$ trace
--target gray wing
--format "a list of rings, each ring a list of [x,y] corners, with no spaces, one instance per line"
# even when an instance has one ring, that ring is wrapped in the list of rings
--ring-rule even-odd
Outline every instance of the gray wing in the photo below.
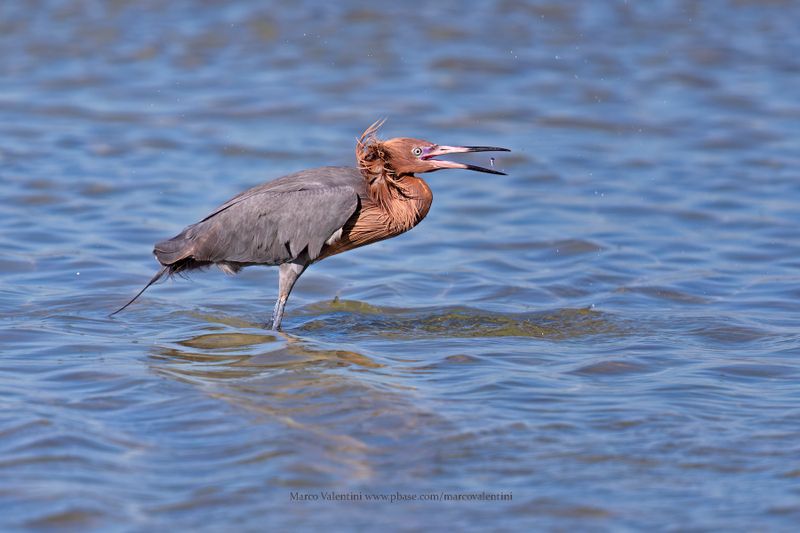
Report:
[[[366,194],[364,179],[357,169],[348,167],[320,167],[320,168],[305,170],[290,174],[247,190],[234,197],[206,217],[204,221],[232,206],[254,196],[271,193],[279,193],[333,188],[341,186],[347,186],[353,188],[358,194]]]
[[[189,257],[199,262],[254,263],[276,265],[293,260],[305,250],[311,260],[316,259],[327,240],[339,230],[356,211],[359,205],[359,193],[363,192],[363,179],[356,169],[325,167],[290,175],[245,191],[224,204],[200,222],[190,226],[174,238],[156,245],[155,252],[161,264],[171,264]]]

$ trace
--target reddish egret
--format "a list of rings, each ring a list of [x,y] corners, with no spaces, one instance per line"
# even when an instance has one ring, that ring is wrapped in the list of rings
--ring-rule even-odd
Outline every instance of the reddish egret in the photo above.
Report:
[[[199,222],[188,226],[178,236],[155,244],[154,253],[162,267],[138,294],[114,314],[131,304],[151,285],[164,276],[213,265],[230,274],[250,265],[279,266],[279,290],[270,325],[275,331],[280,327],[286,302],[297,279],[312,264],[330,256],[404,233],[418,224],[428,213],[433,195],[425,181],[414,175],[444,169],[465,169],[494,174],[505,173],[473,165],[434,159],[448,154],[490,151],[510,151],[504,148],[480,146],[446,146],[411,138],[377,139],[377,131],[384,121],[378,121],[368,128],[357,141],[356,154],[358,168],[324,167],[297,172],[247,190],[225,203]]]

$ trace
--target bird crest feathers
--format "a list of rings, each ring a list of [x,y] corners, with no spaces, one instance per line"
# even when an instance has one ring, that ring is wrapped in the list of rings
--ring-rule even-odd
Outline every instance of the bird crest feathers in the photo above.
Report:
[[[401,182],[396,171],[391,162],[391,154],[386,143],[378,138],[377,132],[387,119],[383,118],[375,122],[365,130],[357,140],[356,149],[357,165],[368,185],[371,198],[387,216],[387,223],[401,232],[405,231],[414,226],[419,219],[419,208],[415,202],[398,201],[402,199],[406,200],[410,198],[405,186]]]
[[[388,177],[391,171],[386,165],[387,155],[384,149],[383,142],[377,137],[377,133],[381,126],[385,123],[386,119],[384,118],[376,121],[365,130],[357,140],[356,149],[356,154],[357,166],[366,179],[372,182],[379,177]]]

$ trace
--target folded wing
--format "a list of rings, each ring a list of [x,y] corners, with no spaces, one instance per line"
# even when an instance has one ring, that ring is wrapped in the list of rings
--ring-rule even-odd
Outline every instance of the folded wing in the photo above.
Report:
[[[163,265],[175,265],[181,262],[190,263],[189,267],[215,263],[238,265],[255,264],[277,265],[293,260],[306,251],[310,260],[316,259],[325,243],[342,228],[359,207],[359,195],[363,186],[363,179],[355,168],[324,167],[287,176],[246,191],[227,202],[200,222],[187,227],[176,237],[156,244],[154,253]]]

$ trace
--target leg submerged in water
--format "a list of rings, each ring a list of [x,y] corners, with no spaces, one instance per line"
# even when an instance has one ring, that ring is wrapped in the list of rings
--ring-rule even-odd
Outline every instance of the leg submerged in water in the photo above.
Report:
[[[279,331],[284,312],[284,308],[294,285],[299,277],[304,272],[308,265],[305,261],[294,260],[294,262],[282,264],[279,268],[279,292],[272,317],[271,329]]]

